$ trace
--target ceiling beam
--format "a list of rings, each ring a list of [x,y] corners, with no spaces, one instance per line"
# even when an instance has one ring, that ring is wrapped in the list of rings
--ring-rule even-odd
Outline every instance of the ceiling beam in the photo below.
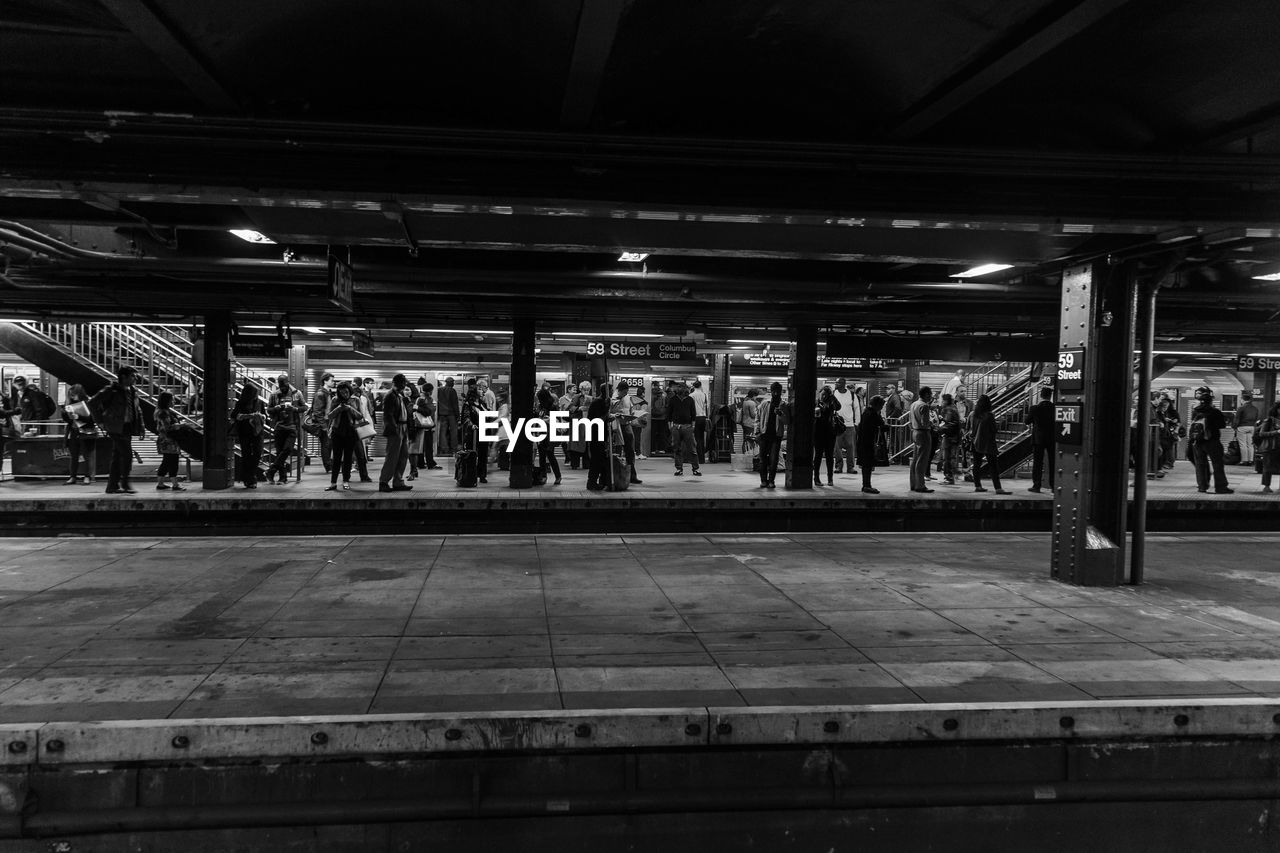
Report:
[[[570,130],[582,130],[588,127],[595,112],[597,100],[624,6],[626,0],[583,0],[562,106],[561,127]]]
[[[894,139],[910,139],[933,127],[977,98],[1126,4],[1130,0],[1083,0],[1061,15],[1027,36],[1017,39],[1006,49],[984,54],[936,87],[904,112],[904,117],[890,133]]]
[[[187,37],[159,15],[149,0],[101,0],[104,6],[147,47],[210,109],[222,113],[238,112],[240,108],[238,101],[223,85],[209,66],[192,48]]]
[[[1210,151],[1218,149],[1237,141],[1273,130],[1280,122],[1280,102],[1255,111],[1239,119],[1226,123],[1191,141],[1188,147],[1203,151]]]

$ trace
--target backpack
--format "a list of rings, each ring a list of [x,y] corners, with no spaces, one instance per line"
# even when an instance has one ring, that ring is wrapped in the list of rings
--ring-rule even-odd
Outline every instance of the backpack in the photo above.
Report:
[[[1188,441],[1191,443],[1199,443],[1207,440],[1206,435],[1207,433],[1204,420],[1200,419],[1192,422],[1189,427],[1188,432]]]

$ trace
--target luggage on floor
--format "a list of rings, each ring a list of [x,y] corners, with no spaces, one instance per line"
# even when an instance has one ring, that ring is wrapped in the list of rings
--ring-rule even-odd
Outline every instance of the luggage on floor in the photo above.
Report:
[[[611,454],[609,491],[624,491],[628,488],[630,480],[630,468],[624,456],[619,454]]]
[[[532,484],[535,486],[545,485],[547,481],[547,477],[546,468],[542,467],[534,467],[532,470]]]
[[[460,451],[455,455],[455,479],[459,487],[469,488],[478,486],[478,461],[476,451],[468,449]]]
[[[1242,454],[1239,442],[1233,439],[1228,444],[1224,454],[1224,464],[1229,465],[1235,465],[1240,464],[1242,458]]]

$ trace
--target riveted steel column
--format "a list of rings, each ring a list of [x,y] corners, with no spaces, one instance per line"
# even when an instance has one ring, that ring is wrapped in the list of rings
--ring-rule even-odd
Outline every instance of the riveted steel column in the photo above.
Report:
[[[306,395],[307,383],[307,345],[293,345],[288,352],[287,373],[291,386]],[[307,454],[306,447],[307,441],[313,438],[305,432],[299,430],[294,464],[295,472],[294,476],[300,480],[304,468],[304,464]]]
[[[813,489],[813,444],[814,422],[813,414],[816,403],[817,361],[817,328],[811,324],[795,327],[796,353],[793,392],[794,396],[790,403],[791,424],[787,443],[788,463],[785,481],[787,489]]]
[[[531,417],[534,411],[536,372],[536,321],[532,319],[517,319],[513,321],[512,354],[509,399],[509,416],[513,423],[519,418]],[[509,481],[510,488],[530,488],[533,484],[532,477],[536,448],[526,440],[515,441],[512,447]]]
[[[204,317],[204,346],[203,427],[204,443],[202,487],[207,490],[225,489],[233,486],[235,461],[234,439],[229,426],[229,396],[233,393],[230,351],[231,316],[229,312],[212,312]]]
[[[729,354],[718,354],[713,356],[713,369],[711,393],[709,400],[710,416],[714,427],[721,427],[718,414],[722,408],[730,403],[732,399],[730,360]],[[732,448],[722,456],[718,451],[718,443],[714,437],[719,433],[713,428],[710,451],[712,461],[729,463]]]
[[[1057,473],[1054,497],[1052,576],[1068,583],[1090,586],[1115,586],[1123,582],[1125,526],[1128,491],[1129,421],[1134,335],[1133,267],[1109,267],[1102,261],[1067,269],[1063,274],[1059,350],[1083,350],[1082,392],[1059,391],[1059,405],[1082,404],[1082,438],[1079,446],[1058,441],[1055,453]]]

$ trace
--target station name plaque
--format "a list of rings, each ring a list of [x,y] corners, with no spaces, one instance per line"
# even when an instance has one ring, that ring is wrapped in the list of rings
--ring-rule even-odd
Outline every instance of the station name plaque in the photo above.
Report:
[[[1238,370],[1253,372],[1280,372],[1280,357],[1238,355]]]
[[[1084,391],[1085,364],[1085,349],[1067,349],[1059,351],[1056,388],[1060,391]]]
[[[590,341],[587,345],[586,355],[594,357],[606,356],[612,358],[635,359],[645,359],[661,361],[675,361],[693,358],[697,356],[697,345],[693,342],[672,342]]]

